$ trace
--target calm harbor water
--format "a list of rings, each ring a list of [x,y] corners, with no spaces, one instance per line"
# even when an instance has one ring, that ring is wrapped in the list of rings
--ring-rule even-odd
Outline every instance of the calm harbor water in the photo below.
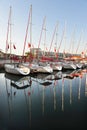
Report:
[[[63,76],[67,73],[66,72],[62,73],[62,77],[60,78],[54,78],[54,75],[58,72],[54,72],[56,73],[51,75],[43,74],[39,74],[31,75],[24,77],[11,75],[4,72],[0,72],[0,130],[27,130],[35,128],[45,129],[45,130],[49,128],[86,128],[87,126],[86,117],[87,119],[87,73],[83,70],[82,70],[80,75],[71,78],[67,77],[67,78]]]

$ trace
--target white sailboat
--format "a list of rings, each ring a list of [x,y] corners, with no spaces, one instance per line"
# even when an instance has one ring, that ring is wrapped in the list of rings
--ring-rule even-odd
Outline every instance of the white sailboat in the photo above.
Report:
[[[44,65],[40,65],[37,63],[22,63],[23,65],[29,68],[31,73],[52,73],[53,71],[52,67],[48,64],[46,65],[42,64]]]
[[[63,65],[63,69],[67,69],[70,70],[68,69],[72,70],[76,70],[77,67],[76,66],[73,62],[66,62],[68,61],[62,63]]]
[[[58,62],[51,62],[50,64],[54,72],[55,71],[61,71],[62,69],[62,64]]]
[[[29,75],[30,71],[30,69],[29,68],[24,66],[20,64],[19,65],[17,64],[12,63],[10,64],[5,64],[4,67],[6,72],[9,73],[19,75]]]
[[[29,68],[19,64],[20,65],[13,63],[15,64],[11,63],[5,63],[4,66],[5,71],[8,73],[20,75],[28,75],[30,73],[30,69]],[[7,55],[8,47],[7,49],[8,45],[8,34],[10,29],[10,57],[11,55],[11,48],[12,44],[11,39],[11,6],[10,8],[9,16],[8,23],[8,28],[7,33],[6,46],[6,53]]]
[[[48,66],[38,66],[37,71],[38,72],[39,72],[42,73],[40,72],[45,73],[52,73],[53,71],[52,67],[48,64],[46,65]]]
[[[33,60],[33,62],[32,63],[27,62],[27,63],[21,63],[29,68],[30,68],[31,73],[52,73],[53,72],[53,70],[49,64],[44,64],[43,62],[41,65],[40,62],[37,62]],[[38,50],[40,45],[41,37],[42,36],[42,30],[41,30],[40,40],[39,40]],[[42,29],[44,28],[45,24],[46,17],[44,18],[44,21],[43,21],[43,26],[42,26]],[[24,43],[24,50],[25,50],[25,45],[26,45],[26,38]],[[28,25],[27,25],[27,31],[26,31],[27,33],[26,33],[26,36],[27,36],[27,33],[28,33]],[[31,9],[31,15],[28,16],[31,16],[31,18],[32,18],[32,9]],[[30,33],[30,43],[31,43],[31,33]],[[30,23],[32,23],[32,21],[30,21]],[[23,51],[23,55],[24,55],[24,51]],[[32,19],[29,19],[32,20]],[[27,38],[27,37],[24,37]],[[28,22],[29,23],[29,22]],[[31,26],[30,26],[31,27]],[[30,29],[31,30],[31,29]],[[31,32],[31,31],[30,32]],[[38,53],[38,52],[37,53]]]

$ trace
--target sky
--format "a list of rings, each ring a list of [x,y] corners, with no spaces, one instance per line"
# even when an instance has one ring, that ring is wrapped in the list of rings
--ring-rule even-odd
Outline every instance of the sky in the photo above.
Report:
[[[31,24],[29,24],[29,29],[27,35],[25,50],[25,52],[30,50],[29,49],[31,48],[28,48],[28,43],[30,43],[30,35],[31,33],[32,38],[31,42],[32,46],[37,47],[39,46],[43,50],[45,45],[45,49],[49,50],[51,45],[51,50],[54,50],[54,48],[59,48],[59,52],[63,52],[80,53],[86,50],[87,46],[87,0],[0,0],[0,50],[4,51],[5,53],[7,34],[8,20],[10,8],[10,6],[12,7],[11,14],[11,25],[12,23],[11,30],[11,41],[13,46],[14,43],[16,47],[16,49],[15,50],[12,45],[12,49],[12,53],[19,54],[23,54],[24,44],[26,33],[26,31],[30,9],[30,8],[32,4],[32,30],[30,33],[30,26]],[[45,17],[45,20],[43,30],[42,29],[44,19]],[[58,22],[58,28],[55,27]],[[8,38],[8,44],[9,42],[9,38]],[[8,52],[9,54],[9,50],[8,48]],[[41,34],[42,31],[42,36]]]

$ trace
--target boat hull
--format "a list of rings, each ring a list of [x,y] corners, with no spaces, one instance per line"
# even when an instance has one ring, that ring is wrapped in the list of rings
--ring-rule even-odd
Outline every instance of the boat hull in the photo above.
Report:
[[[30,73],[30,69],[29,68],[22,65],[12,64],[5,64],[4,67],[6,72],[9,73],[19,75],[28,75]]]

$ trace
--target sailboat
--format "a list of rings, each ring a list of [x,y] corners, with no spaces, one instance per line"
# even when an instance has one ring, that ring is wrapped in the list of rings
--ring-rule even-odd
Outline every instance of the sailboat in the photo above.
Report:
[[[30,73],[30,69],[29,68],[24,66],[25,65],[20,64],[10,63],[5,63],[4,66],[5,71],[8,73],[20,75],[28,75]],[[6,46],[6,55],[7,53],[8,47],[7,49],[8,45],[8,34],[10,29],[10,57],[11,55],[11,45],[12,47],[11,43],[12,45],[11,38],[11,6],[10,9],[8,22],[8,28],[7,33]]]
[[[27,67],[21,64],[9,63],[11,64],[7,63],[4,65],[4,67],[6,72],[9,73],[19,75],[29,75],[30,71],[31,70]]]
[[[55,45],[56,45],[54,49],[54,51],[55,55],[57,55],[56,49],[57,47],[56,43],[57,45],[57,34],[58,22],[55,27],[55,28],[52,38],[49,50],[48,53],[49,51],[49,55],[43,55],[40,60],[40,61],[45,63],[49,63],[51,67],[53,70],[54,71],[61,71],[62,69],[62,65],[57,59],[58,57],[57,56],[55,57],[56,59],[56,60],[52,57],[50,56],[53,40],[54,42],[54,37],[56,33],[56,41]]]
[[[57,36],[58,26],[58,22],[55,27],[54,33],[53,34],[51,43],[49,51],[50,53],[52,45],[54,39],[55,33],[56,35],[55,40],[56,38],[55,43],[54,51],[56,60],[53,60],[53,62],[50,62],[50,64],[54,71],[61,71],[62,70],[62,66],[61,62],[58,61],[58,53],[56,47],[57,49]]]
[[[50,64],[46,64],[42,63],[39,62],[39,63],[33,60],[31,63],[27,62],[28,63],[22,63],[23,65],[28,67],[29,68],[30,68],[31,73],[37,73],[35,72],[39,73],[37,72],[42,73],[52,73],[53,71],[52,66],[51,68]],[[26,33],[26,35],[24,45],[23,56],[24,54],[24,52],[26,44],[26,40],[28,31],[28,27],[29,23],[32,23],[30,16],[32,17],[32,5],[31,8],[29,15],[30,13],[28,20],[27,28]],[[41,33],[39,42],[38,49],[39,49],[41,38],[42,34],[42,30],[41,29]],[[45,25],[45,22],[46,18],[45,16],[43,23],[42,29],[43,29]],[[31,40],[30,38],[30,42],[31,44]],[[30,21],[29,22],[29,20],[30,20]],[[30,33],[31,35],[31,32]],[[30,37],[31,39],[31,36]],[[37,51],[37,53],[38,53],[38,52]]]

